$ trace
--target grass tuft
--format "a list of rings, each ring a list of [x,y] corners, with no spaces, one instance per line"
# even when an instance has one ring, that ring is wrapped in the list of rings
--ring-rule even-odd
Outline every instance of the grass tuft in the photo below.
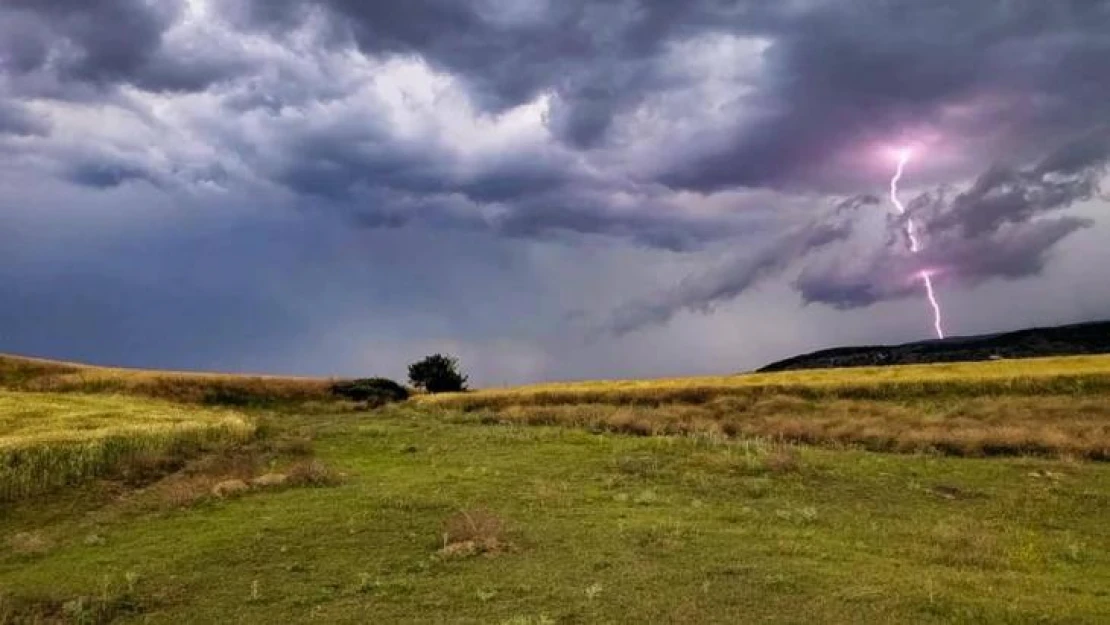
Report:
[[[310,487],[323,487],[334,486],[342,483],[342,476],[330,467],[318,460],[301,460],[292,465],[288,470],[286,483],[291,486]]]
[[[480,554],[491,554],[505,550],[509,546],[504,537],[505,523],[501,518],[486,508],[471,508],[452,515],[444,521],[442,535],[442,547],[438,554],[447,557],[462,557]]]

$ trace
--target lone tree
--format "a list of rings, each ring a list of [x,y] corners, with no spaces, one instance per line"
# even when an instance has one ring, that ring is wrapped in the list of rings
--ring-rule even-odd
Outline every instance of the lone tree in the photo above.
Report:
[[[457,358],[436,353],[408,366],[409,379],[413,386],[423,389],[430,393],[455,392],[466,390],[467,377],[460,372]]]

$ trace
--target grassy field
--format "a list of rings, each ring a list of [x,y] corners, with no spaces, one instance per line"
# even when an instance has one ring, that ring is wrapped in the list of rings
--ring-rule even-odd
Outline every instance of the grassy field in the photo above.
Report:
[[[26,391],[64,393],[107,393],[148,397],[183,403],[248,407],[275,407],[312,402],[328,402],[334,399],[330,391],[332,380],[313,378],[180,372],[98,367],[64,362],[0,355],[0,388]]]
[[[586,623],[887,622],[910,623],[1110,623],[1110,466],[1098,450],[1107,428],[1105,381],[1110,359],[1072,359],[690,380],[555,385],[422,398],[376,410],[248,411],[259,426],[248,467],[238,457],[200,461],[135,489],[109,479],[0,507],[0,622],[242,623]],[[208,488],[223,479],[286,469],[290,454],[305,454],[333,471],[334,479],[305,480],[315,488],[255,489],[224,498]],[[982,444],[1009,426],[1040,446]],[[147,401],[44,394],[52,401]],[[960,433],[961,446],[936,444],[944,431]],[[808,438],[803,426],[813,421],[827,434]],[[974,425],[983,437],[977,447],[966,438]],[[30,418],[20,417],[11,428],[26,431]],[[901,391],[873,388],[883,378]],[[916,431],[921,444],[879,444],[912,439]]]
[[[76,485],[91,478],[122,470],[151,458],[195,454],[214,445],[238,442],[251,438],[254,426],[245,416],[226,411],[188,407],[162,402],[117,396],[29,393],[0,391],[0,502],[26,497],[68,485]]]
[[[785,395],[814,399],[868,399],[887,400],[1057,394],[1077,395],[1110,393],[1110,356],[1081,356],[1077,357],[1035,359],[840,369],[820,369],[774,373],[647,380],[592,381],[542,384],[504,389],[492,389],[474,393],[424,396],[420,401],[442,407],[465,409],[592,403],[635,405],[655,405],[661,403],[702,403],[724,397],[758,398],[773,395]]]
[[[957,455],[1045,455],[1110,460],[1110,357],[1099,356],[990,362],[810,371],[651,381],[625,381],[554,384],[462,394],[419,397],[415,400],[427,406],[471,412],[482,422],[569,426],[642,435],[699,433],[735,437],[762,437],[788,442],[839,446],[854,445],[876,451],[936,451]]]

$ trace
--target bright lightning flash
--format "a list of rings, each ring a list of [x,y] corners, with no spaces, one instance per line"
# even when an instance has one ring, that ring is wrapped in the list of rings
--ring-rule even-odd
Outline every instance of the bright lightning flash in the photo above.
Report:
[[[943,339],[944,337],[942,310],[933,285],[931,271],[925,270],[918,274],[924,283],[928,301],[932,308],[934,317],[934,327],[937,337]],[[898,165],[890,184],[890,199],[900,215],[906,215],[906,209],[898,197],[898,185],[903,175],[905,167],[912,156],[912,151],[908,148],[903,148],[898,153]],[[907,217],[906,222],[906,232],[911,252],[915,254],[919,252],[921,247],[914,221]]]

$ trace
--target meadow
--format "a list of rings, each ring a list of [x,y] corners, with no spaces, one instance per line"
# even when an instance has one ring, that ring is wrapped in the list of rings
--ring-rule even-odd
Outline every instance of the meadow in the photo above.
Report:
[[[198,454],[214,446],[244,441],[252,436],[255,426],[244,416],[224,410],[200,409],[163,402],[116,396],[35,393],[0,391],[0,502],[31,496],[69,485],[77,485],[91,478],[122,471],[152,459]]]
[[[0,394],[0,439],[94,427],[128,427],[159,414],[187,420],[239,415],[255,427],[249,438],[203,451],[187,462],[129,483],[109,472],[42,495],[0,503],[0,623],[430,622],[511,624],[661,622],[1103,623],[1110,621],[1110,467],[1106,461],[1110,358],[1080,358],[652,381],[586,382],[422,397],[372,410],[297,395],[288,405],[253,386],[253,401],[233,409],[204,406],[205,390],[185,392],[176,404],[149,398],[160,372],[83,371],[82,377],[115,376],[111,395],[100,395],[57,372],[7,384],[21,389]],[[305,477],[281,487],[220,494],[212,486],[231,478],[252,482],[265,472],[298,473]],[[235,386],[237,378],[197,375],[188,388],[202,389],[201,378]],[[310,382],[270,379],[271,389]],[[40,422],[48,404],[56,416]],[[37,383],[52,392],[28,392]]]
[[[162,371],[101,367],[40,359],[0,355],[0,388],[38,392],[131,395],[189,404],[247,407],[278,407],[333,400],[330,390],[332,381],[324,379],[255,375],[239,375]]]
[[[569,426],[640,435],[717,435],[765,438],[786,442],[838,446],[857,446],[874,451],[935,452],[969,456],[1000,455],[1048,455],[1110,460],[1110,357],[1084,357],[808,371],[665,380],[568,383],[415,398],[423,405],[469,412],[482,422]]]

